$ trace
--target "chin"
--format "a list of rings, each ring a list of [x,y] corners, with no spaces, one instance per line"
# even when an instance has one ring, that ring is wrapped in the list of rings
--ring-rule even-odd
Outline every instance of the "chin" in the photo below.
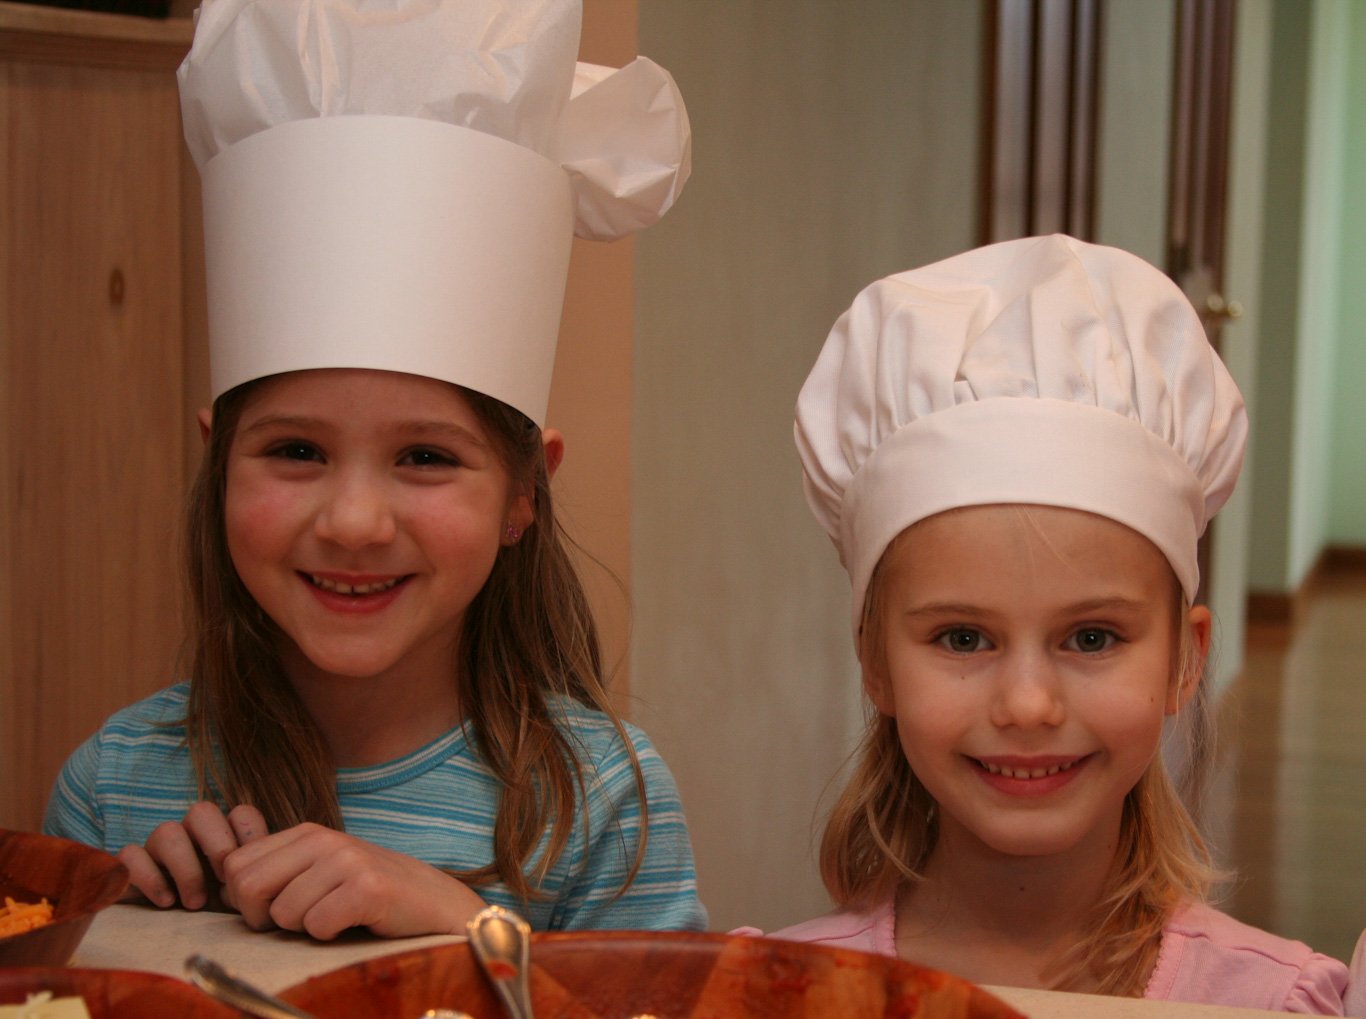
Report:
[[[313,668],[324,674],[342,677],[361,679],[381,674],[396,664],[392,656],[367,655],[362,653],[350,654],[338,654],[336,647],[328,647],[325,652],[314,654],[304,651],[304,656]]]
[[[988,847],[1002,855],[1022,857],[1038,857],[1055,855],[1071,849],[1079,843],[1081,837],[1075,833],[1061,831],[1047,832],[1032,831],[1028,832],[994,832],[979,836]]]

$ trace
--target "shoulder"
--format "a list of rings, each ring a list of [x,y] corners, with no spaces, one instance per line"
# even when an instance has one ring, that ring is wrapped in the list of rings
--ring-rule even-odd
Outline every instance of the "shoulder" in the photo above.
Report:
[[[557,720],[578,757],[582,794],[583,824],[576,824],[559,866],[564,878],[564,892],[549,925],[553,929],[705,929],[707,915],[697,897],[691,846],[676,784],[656,750],[641,730],[625,722],[620,730],[606,714],[565,698],[552,702]],[[640,795],[632,754],[638,762],[644,786],[644,800]]]
[[[113,849],[144,840],[148,824],[183,814],[186,805],[195,798],[193,769],[185,743],[184,715],[188,698],[187,683],[162,690],[115,713],[68,758],[54,787],[44,824],[44,831]]]
[[[131,754],[138,755],[158,747],[170,753],[183,746],[186,734],[185,721],[189,689],[188,684],[179,684],[162,690],[116,712],[105,721],[99,730],[76,751],[68,762],[68,766],[104,767]]]
[[[1342,1015],[1342,993],[1347,982],[1347,967],[1339,961],[1316,952],[1300,942],[1282,938],[1240,922],[1208,905],[1192,904],[1177,911],[1165,928],[1157,962],[1144,997],[1313,1014]]]
[[[168,734],[183,740],[185,732],[184,724],[189,701],[189,683],[180,683],[161,690],[111,715],[102,727],[99,735],[107,740],[112,737],[123,736],[135,737],[156,734]]]
[[[838,910],[767,935],[775,939],[820,944],[878,954],[895,955],[893,899],[889,899],[866,911]]]
[[[183,755],[188,760],[185,723],[189,692],[189,684],[180,684],[162,690],[111,715],[94,737],[99,749],[99,758],[102,767],[120,767],[120,762],[144,761],[148,759],[169,759]]]
[[[558,698],[553,706],[557,722],[580,757],[580,766],[586,769],[585,780],[608,789],[634,793],[636,780],[632,757],[638,762],[645,781],[648,797],[653,798],[659,791],[673,797],[676,792],[671,774],[647,735],[642,730],[627,722],[622,722],[620,732],[609,715],[568,698]]]
[[[551,703],[552,714],[559,726],[572,741],[587,751],[594,761],[626,754],[626,744],[613,721],[605,712],[588,706],[568,697],[555,697]],[[628,722],[622,721],[622,729],[638,755],[648,753],[656,755],[649,739],[643,731]]]

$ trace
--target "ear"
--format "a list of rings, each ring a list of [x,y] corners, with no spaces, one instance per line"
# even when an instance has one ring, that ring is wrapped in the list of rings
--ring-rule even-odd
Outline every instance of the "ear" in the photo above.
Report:
[[[520,538],[520,534],[526,531],[536,520],[530,493],[524,493],[517,496],[510,507],[507,524],[500,542],[506,546],[514,545]],[[556,429],[547,428],[542,431],[542,436],[548,481],[552,478],[563,460],[564,452],[564,442],[562,434]],[[515,539],[508,531],[509,528],[519,534]]]
[[[1207,606],[1199,605],[1189,609],[1189,625],[1195,653],[1189,665],[1185,662],[1180,663],[1182,670],[1169,685],[1165,707],[1167,715],[1176,715],[1187,705],[1202,681],[1212,635],[1212,615]]]
[[[197,414],[201,438],[202,442],[207,445],[211,431],[212,416],[212,412],[210,408],[201,408]]]
[[[553,478],[563,460],[565,449],[564,439],[558,429],[547,428],[542,431],[542,436],[548,481]]]
[[[862,663],[862,671],[863,687],[870,700],[882,715],[895,718],[895,702],[890,682],[885,669],[879,670],[866,663]]]

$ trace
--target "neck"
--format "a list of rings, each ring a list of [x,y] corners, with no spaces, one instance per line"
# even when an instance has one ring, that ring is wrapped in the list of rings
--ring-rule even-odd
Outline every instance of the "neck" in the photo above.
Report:
[[[942,818],[940,836],[920,882],[904,888],[898,899],[896,919],[897,954],[980,982],[1012,986],[1047,986],[1042,974],[1064,952],[1085,937],[1092,913],[1102,894],[1118,844],[1120,813],[1098,826],[1076,844],[1057,854],[1022,856],[998,852],[947,818]]]
[[[282,656],[286,677],[319,727],[330,749],[335,767],[364,767],[386,763],[416,750],[454,728],[462,720],[456,677],[453,647],[429,661],[404,661],[380,674],[367,676],[340,675],[321,671],[289,641]]]

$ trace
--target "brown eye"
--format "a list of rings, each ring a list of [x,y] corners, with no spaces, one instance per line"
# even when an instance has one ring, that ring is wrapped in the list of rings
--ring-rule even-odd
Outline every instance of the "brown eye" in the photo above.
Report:
[[[279,444],[270,451],[270,455],[288,460],[305,461],[318,461],[322,459],[321,453],[316,447],[309,443],[297,440],[291,440]]]
[[[423,447],[408,451],[399,462],[404,465],[422,467],[457,466],[458,462],[453,456],[436,449]]]

